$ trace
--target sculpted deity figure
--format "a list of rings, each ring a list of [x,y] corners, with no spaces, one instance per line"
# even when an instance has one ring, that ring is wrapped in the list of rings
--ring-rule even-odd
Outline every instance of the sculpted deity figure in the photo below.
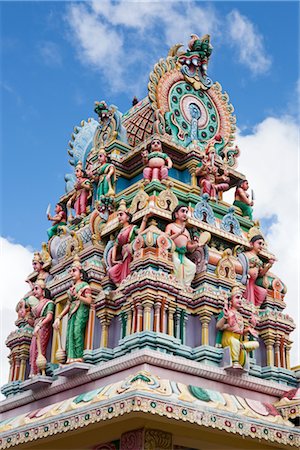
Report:
[[[51,335],[52,327],[52,323],[55,306],[53,301],[50,298],[50,294],[43,281],[39,280],[33,285],[33,295],[37,300],[35,306],[31,306],[31,315],[33,319],[33,335],[30,347],[30,377],[39,374],[39,368],[37,362],[38,356],[42,355],[43,359],[46,360],[46,356],[47,346]]]
[[[235,199],[233,203],[233,205],[237,206],[238,207],[242,210],[242,214],[243,216],[248,218],[253,221],[252,215],[253,211],[252,207],[254,203],[253,200],[251,200],[247,191],[249,187],[249,184],[247,180],[241,180],[240,182],[239,180],[235,193]]]
[[[98,161],[100,164],[97,170],[97,173],[91,177],[92,181],[97,181],[97,185],[96,196],[95,200],[99,201],[102,196],[112,197],[115,196],[115,174],[116,170],[114,165],[108,162],[108,157],[106,153],[104,148],[101,148],[98,154]]]
[[[47,215],[48,220],[52,221],[52,226],[47,230],[48,238],[49,239],[57,234],[57,230],[59,226],[65,226],[67,221],[67,216],[64,204],[60,202],[56,204],[55,209],[55,215],[51,216],[49,212]]]
[[[176,249],[173,254],[174,272],[176,277],[185,287],[189,288],[196,273],[196,264],[185,256],[187,252],[192,252],[199,247],[199,242],[191,240],[190,232],[186,229],[186,225],[188,214],[188,208],[183,205],[177,205],[172,214],[173,223],[168,224],[165,231],[175,243]]]
[[[141,155],[143,159],[144,164],[147,164],[147,167],[145,167],[143,173],[144,179],[148,182],[155,180],[159,180],[160,181],[165,180],[168,176],[168,170],[172,168],[172,160],[167,154],[162,152],[162,144],[160,140],[155,137],[151,142],[151,150],[149,154],[148,150],[143,151]]]
[[[257,234],[252,237],[250,241],[251,250],[243,253],[242,255],[247,259],[248,263],[248,279],[244,296],[248,301],[259,307],[264,301],[266,297],[267,293],[266,289],[256,284],[257,278],[265,275],[275,262],[275,259],[270,258],[268,263],[264,264],[259,256],[265,244],[263,236]]]
[[[220,174],[219,169],[215,166],[214,159],[214,153],[210,151],[210,154],[206,154],[202,156],[202,160],[196,169],[196,176],[198,176],[200,180],[200,186],[202,189],[202,195],[206,193],[210,196],[211,199],[216,199],[218,192],[223,192],[229,190],[229,179],[227,171],[225,169],[223,175]]]
[[[70,222],[73,218],[70,210],[74,206],[76,216],[75,219],[79,220],[87,215],[87,210],[88,202],[92,194],[92,188],[91,181],[88,179],[86,174],[82,168],[82,164],[83,163],[79,162],[76,167],[75,172],[76,178],[77,180],[74,187],[75,191],[69,200],[68,199],[67,205],[69,212],[69,216],[68,218]]]
[[[117,286],[130,274],[130,270],[129,266],[132,260],[131,244],[137,235],[145,230],[149,215],[144,216],[140,229],[135,225],[131,224],[132,216],[128,211],[124,200],[121,200],[117,213],[118,220],[122,227],[122,228],[118,235],[114,246],[112,250],[112,262],[113,266],[108,270],[109,277]]]
[[[244,328],[244,321],[243,317],[239,311],[242,306],[242,291],[238,286],[234,286],[231,291],[231,296],[229,299],[229,304],[225,302],[223,311],[219,315],[216,326],[218,330],[222,331],[221,344],[222,348],[229,347],[232,360],[232,368],[237,369],[242,369],[246,362],[247,353],[256,349],[259,347],[259,343],[255,340],[247,341],[243,340],[243,336],[249,332],[249,328]]]
[[[65,307],[55,320],[53,326],[57,330],[59,330],[61,319],[68,313],[67,337],[66,340],[67,365],[74,362],[82,362],[83,360],[85,332],[88,321],[90,306],[92,302],[92,294],[86,273],[83,269],[78,256],[75,256],[70,270],[71,276],[72,274],[73,286],[68,291],[68,300]]]
[[[44,268],[46,264],[44,262],[40,253],[39,252],[35,252],[33,257],[32,264],[32,265],[34,272],[31,276],[30,274],[27,280],[26,280],[29,284],[32,289],[33,287],[33,282],[40,281],[44,281],[46,284],[52,277],[46,269]]]

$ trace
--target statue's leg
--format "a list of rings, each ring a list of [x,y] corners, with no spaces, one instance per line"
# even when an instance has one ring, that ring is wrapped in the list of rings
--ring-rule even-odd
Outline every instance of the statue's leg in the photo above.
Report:
[[[160,168],[153,168],[152,171],[152,180],[160,180]]]
[[[189,286],[190,286],[193,280],[196,273],[196,264],[194,263],[189,259],[185,256],[183,258],[183,279],[185,284]]]
[[[162,167],[160,170],[160,179],[162,180],[167,178],[168,176],[168,168],[166,167]]]
[[[88,308],[84,308],[80,307],[76,313],[76,315],[74,323],[74,357],[75,359],[79,359],[83,358],[84,345],[85,335],[85,331],[89,315],[89,310]]]
[[[180,260],[177,252],[174,252],[173,255],[174,270],[174,274],[178,281],[182,282],[183,280],[183,265]]]
[[[143,173],[143,177],[148,180],[151,181],[152,175],[152,169],[148,167],[146,167],[145,169],[144,167]]]
[[[201,183],[202,190],[202,194],[205,194],[206,193],[211,196],[211,188],[212,186],[210,181],[205,179],[202,179],[200,185]]]

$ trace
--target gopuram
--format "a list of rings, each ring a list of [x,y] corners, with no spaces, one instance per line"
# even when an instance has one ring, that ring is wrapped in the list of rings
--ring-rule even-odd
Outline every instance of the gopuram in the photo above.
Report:
[[[192,35],[186,51],[181,45],[173,45],[166,58],[158,61],[149,75],[148,96],[141,101],[135,100],[126,114],[102,100],[94,103],[94,116],[73,129],[68,151],[72,168],[65,178],[65,192],[47,212],[49,222],[48,239],[33,256],[33,272],[28,275],[28,292],[17,300],[15,329],[7,337],[10,369],[9,382],[1,388],[6,399],[1,402],[0,448],[42,449],[139,450],[171,450],[300,448],[300,368],[290,368],[291,333],[295,327],[293,319],[284,313],[286,285],[271,269],[275,259],[255,216],[255,205],[247,177],[237,170],[240,149],[235,145],[236,120],[228,97],[219,83],[211,81],[207,72],[212,50],[209,36]],[[227,204],[222,197],[227,190],[234,190],[234,204]]]

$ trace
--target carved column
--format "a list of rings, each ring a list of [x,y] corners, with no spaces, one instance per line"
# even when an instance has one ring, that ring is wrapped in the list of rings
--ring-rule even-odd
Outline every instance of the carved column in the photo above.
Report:
[[[181,314],[181,310],[178,308],[176,308],[175,315],[175,336],[178,340],[179,339],[181,338],[180,333],[180,328]]]
[[[127,317],[127,313],[123,311],[120,315],[119,318],[120,324],[120,339],[123,339],[126,335],[126,329]]]
[[[127,323],[126,336],[130,335],[131,334],[132,324],[132,309],[130,308],[127,312]]]
[[[105,311],[101,311],[98,315],[101,325],[102,328],[101,333],[100,347],[102,348],[106,348],[108,345],[108,333],[109,325],[113,316],[113,315]]]
[[[175,306],[169,305],[168,310],[168,335],[173,336],[174,336],[174,314],[176,310]]]
[[[196,170],[197,164],[193,162],[191,162],[190,164],[189,162],[188,169],[191,176],[191,183],[192,187],[198,187],[196,174]]]
[[[208,310],[204,309],[200,311],[199,318],[202,326],[201,345],[209,345],[209,324],[211,320],[212,314],[212,312]]]
[[[160,321],[160,329],[162,333],[166,333],[166,315],[168,307],[166,303],[166,299],[164,298],[162,302],[162,307]]]
[[[136,332],[140,332],[143,331],[143,308],[141,303],[139,299],[136,304],[136,312],[137,316],[136,323]]]
[[[267,334],[269,335],[262,335],[262,337],[266,346],[267,365],[270,366],[274,366],[274,351],[273,346],[274,348],[275,339],[273,335]]]
[[[276,367],[280,367],[280,338],[278,335],[275,340],[274,347],[274,363]]]
[[[188,313],[185,311],[183,311],[182,316],[182,344],[185,345],[186,343],[186,325],[188,318]]]
[[[158,298],[154,305],[154,320],[153,331],[158,332],[160,331],[159,327],[160,323],[160,319],[161,303],[161,298]]]
[[[289,344],[286,344],[285,349],[285,359],[286,367],[289,371],[291,369],[290,360],[290,351],[292,346],[290,342]]]
[[[142,305],[144,309],[144,318],[143,316],[144,322],[143,327],[144,331],[150,331],[151,329],[151,313],[153,302],[154,301],[148,300],[144,300],[142,303]]]

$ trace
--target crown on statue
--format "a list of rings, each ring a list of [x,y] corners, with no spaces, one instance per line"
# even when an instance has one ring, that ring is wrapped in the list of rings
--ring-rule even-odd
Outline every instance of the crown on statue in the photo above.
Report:
[[[98,155],[102,154],[106,156],[107,154],[105,150],[105,147],[103,146],[101,146],[98,152]]]
[[[231,290],[231,296],[238,294],[236,293],[241,293],[243,292],[240,286],[238,285],[234,285]]]
[[[81,161],[79,161],[76,165],[76,169],[80,169],[82,171],[83,170],[83,166]]]
[[[73,259],[73,264],[72,262],[71,268],[75,268],[82,269],[82,266],[79,256],[76,254]]]
[[[250,229],[248,233],[248,238],[249,242],[256,236],[261,236],[261,238],[265,240],[264,236],[260,228],[260,224],[258,220],[251,229],[250,227]]]
[[[43,289],[47,288],[46,287],[46,284],[44,280],[40,279],[38,279],[35,283],[35,285],[37,285]]]
[[[128,211],[126,205],[126,203],[124,199],[121,199],[119,206],[117,211],[119,212],[122,211],[127,213]]]
[[[35,252],[33,258],[33,260],[31,261],[36,262],[43,263],[43,262],[42,258],[39,252]]]

